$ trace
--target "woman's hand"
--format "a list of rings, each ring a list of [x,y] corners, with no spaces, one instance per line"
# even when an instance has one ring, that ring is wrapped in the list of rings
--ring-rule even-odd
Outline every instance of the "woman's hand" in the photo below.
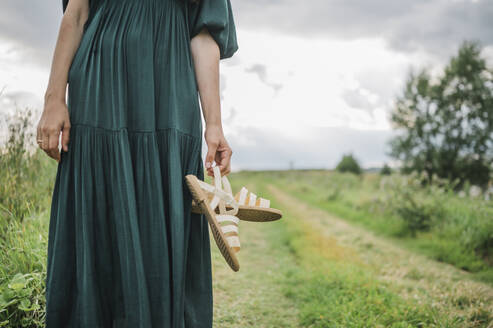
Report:
[[[226,175],[230,173],[231,169],[231,161],[232,151],[225,138],[221,127],[216,125],[211,126],[209,124],[206,129],[204,134],[208,149],[206,157],[205,164],[206,169],[209,176],[213,176],[213,172],[212,163],[214,161],[221,171],[221,175]]]
[[[45,107],[37,127],[37,137],[38,145],[51,157],[59,162],[60,160],[60,153],[58,148],[60,132],[62,132],[62,147],[64,151],[68,151],[68,147],[70,128],[70,123],[68,109],[64,101],[58,100],[47,100],[45,103]]]

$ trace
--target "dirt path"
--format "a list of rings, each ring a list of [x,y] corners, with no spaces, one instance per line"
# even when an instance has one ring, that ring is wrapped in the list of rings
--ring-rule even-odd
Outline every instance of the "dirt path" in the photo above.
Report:
[[[233,327],[280,328],[299,327],[297,320],[297,310],[290,300],[285,297],[278,282],[282,279],[281,266],[290,265],[291,258],[286,251],[270,247],[267,229],[274,229],[269,223],[256,223],[241,221],[239,226],[241,249],[238,255],[241,269],[237,272],[233,272],[222,257],[213,241],[211,235],[212,248],[214,291],[214,327]]]
[[[383,281],[393,290],[404,298],[412,298],[429,304],[439,311],[448,311],[452,317],[456,314],[466,314],[470,317],[476,316],[480,318],[493,312],[493,288],[488,285],[471,280],[467,272],[461,271],[450,265],[434,261],[422,256],[401,248],[393,242],[377,236],[360,228],[349,224],[345,221],[332,216],[326,212],[312,207],[272,185],[268,185],[267,189],[280,204],[296,217],[302,218],[318,229],[328,238],[336,239],[339,244],[353,250],[356,255],[362,263],[375,273],[379,280]]]

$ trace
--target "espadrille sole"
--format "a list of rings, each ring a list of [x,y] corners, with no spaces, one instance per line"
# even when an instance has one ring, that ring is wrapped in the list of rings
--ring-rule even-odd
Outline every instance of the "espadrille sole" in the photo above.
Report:
[[[219,223],[216,219],[216,213],[211,208],[208,203],[207,198],[200,186],[197,177],[194,175],[187,175],[185,179],[193,198],[199,211],[196,213],[201,213],[205,215],[209,223],[215,241],[221,253],[232,270],[236,272],[239,270],[240,266],[234,251],[229,245]]]
[[[239,205],[238,209],[238,213],[235,215],[241,220],[255,222],[266,222],[275,221],[281,219],[283,213],[279,210],[274,208],[261,208],[253,206]],[[201,207],[196,204],[192,204],[192,212],[199,214],[204,213]],[[226,206],[226,209],[231,209],[231,207]]]

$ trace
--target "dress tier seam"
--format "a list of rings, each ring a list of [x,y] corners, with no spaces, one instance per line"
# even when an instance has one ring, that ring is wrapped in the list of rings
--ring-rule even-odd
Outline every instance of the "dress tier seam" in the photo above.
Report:
[[[117,132],[126,131],[130,133],[136,133],[149,134],[163,132],[167,132],[171,130],[175,131],[180,134],[194,139],[201,140],[201,137],[191,134],[180,129],[175,127],[170,127],[152,130],[138,130],[130,129],[127,127],[123,127],[115,129],[107,128],[105,127],[95,126],[83,123],[75,123],[71,124],[71,128],[82,127],[86,127],[91,129],[107,131],[108,132]]]

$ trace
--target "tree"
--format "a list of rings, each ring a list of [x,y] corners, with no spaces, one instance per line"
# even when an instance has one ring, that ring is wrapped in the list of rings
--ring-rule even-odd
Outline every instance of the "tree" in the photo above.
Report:
[[[380,171],[380,174],[383,175],[390,175],[392,174],[392,170],[388,164],[386,162]]]
[[[337,171],[342,172],[348,172],[356,174],[361,174],[362,171],[360,166],[358,162],[353,156],[352,154],[346,154],[348,155],[344,155],[342,159],[339,163],[336,168]]]
[[[489,179],[493,157],[493,71],[487,67],[486,62],[481,56],[480,43],[465,41],[461,46],[457,55],[451,59],[438,81],[433,82],[428,72],[424,68],[416,74],[411,70],[403,94],[398,98],[390,120],[400,134],[391,141],[391,155],[402,162],[404,172],[416,171],[425,172],[430,183],[434,174],[442,178],[453,180],[458,179],[462,183],[466,181],[480,185],[486,185]]]

